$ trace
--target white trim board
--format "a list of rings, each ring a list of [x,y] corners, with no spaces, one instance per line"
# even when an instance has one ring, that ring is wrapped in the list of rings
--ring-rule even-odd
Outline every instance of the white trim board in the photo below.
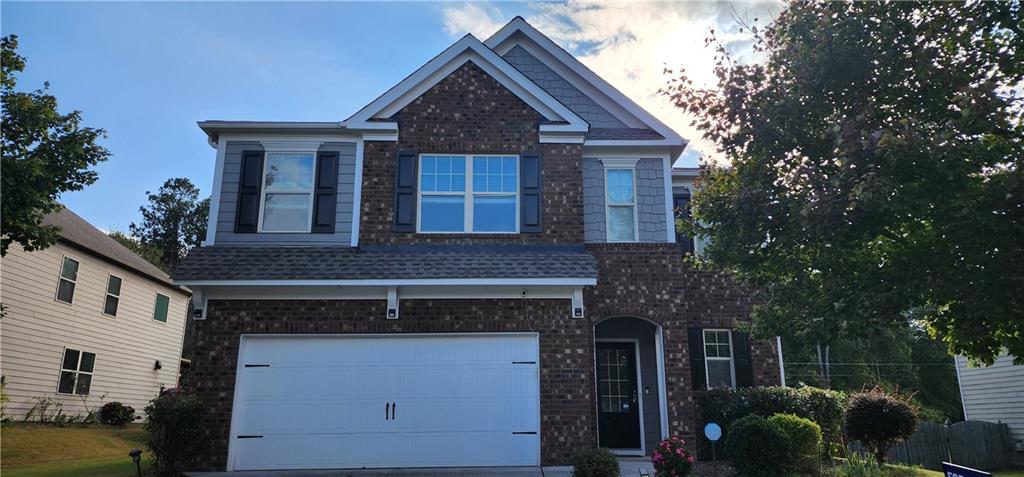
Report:
[[[565,124],[545,124],[540,126],[541,132],[584,133],[589,129],[589,124],[533,82],[485,45],[471,35],[466,35],[393,87],[341,123],[344,128],[362,129],[373,123],[372,119],[386,119],[393,115],[470,60],[550,121],[563,122]]]
[[[596,285],[596,278],[576,277],[564,278],[462,278],[440,279],[376,279],[354,280],[323,279],[309,280],[285,280],[281,279],[255,280],[176,280],[174,285],[197,286],[399,286],[422,285],[449,286],[488,286],[493,285],[526,286],[530,285],[543,286],[591,286]]]

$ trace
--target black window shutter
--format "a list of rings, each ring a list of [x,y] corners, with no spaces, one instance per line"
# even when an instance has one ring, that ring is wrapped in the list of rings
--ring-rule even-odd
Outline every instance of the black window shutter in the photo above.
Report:
[[[338,173],[338,162],[339,156],[338,152],[319,152],[317,159],[316,183],[314,195],[313,223],[311,229],[313,233],[334,233],[335,227],[335,216],[337,197]]]
[[[734,365],[736,375],[735,380],[737,388],[753,386],[753,374],[749,334],[741,331],[731,331],[732,338]]]
[[[520,173],[521,177],[520,204],[521,217],[520,232],[525,233],[538,233],[543,231],[541,214],[542,202],[541,157],[537,152],[528,152],[523,154],[520,159]]]
[[[263,151],[244,151],[242,155],[238,191],[234,233],[257,233],[258,220],[263,171]]]
[[[692,386],[693,390],[701,390],[706,388],[706,381],[703,329],[696,327],[691,327],[688,331],[689,350]]]
[[[416,228],[417,167],[417,155],[415,151],[402,150],[397,156],[395,190],[395,214],[393,230],[397,232],[415,232]]]

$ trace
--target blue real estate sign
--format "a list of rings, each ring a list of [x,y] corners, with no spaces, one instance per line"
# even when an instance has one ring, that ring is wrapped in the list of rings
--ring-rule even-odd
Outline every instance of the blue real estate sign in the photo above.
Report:
[[[968,468],[945,462],[942,463],[945,477],[991,477],[992,474],[974,469]]]

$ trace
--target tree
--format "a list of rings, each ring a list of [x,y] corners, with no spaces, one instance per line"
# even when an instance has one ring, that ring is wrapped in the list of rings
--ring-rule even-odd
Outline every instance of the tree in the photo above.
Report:
[[[879,464],[884,463],[886,454],[893,444],[910,437],[917,430],[917,413],[913,405],[904,397],[894,393],[890,394],[879,388],[850,395],[844,415],[844,429],[851,439],[859,441],[872,453]]]
[[[748,27],[763,63],[739,65],[712,33],[708,43],[717,46],[716,88],[699,88],[681,71],[663,92],[679,107],[693,114],[704,138],[714,142],[732,167],[709,166],[693,199],[694,220],[685,226],[687,232],[707,238],[706,255],[709,265],[733,272],[739,280],[761,291],[765,303],[755,311],[755,329],[762,335],[784,335],[829,346],[840,340],[868,338],[902,323],[910,311],[918,309],[931,334],[945,342],[950,351],[991,363],[1004,347],[1024,363],[1024,108],[1020,91],[1024,75],[1024,6],[1019,2],[923,3],[899,2],[791,2],[768,28]]]
[[[81,127],[81,111],[64,114],[57,112],[57,99],[48,93],[49,84],[45,82],[42,89],[29,92],[16,92],[16,74],[25,68],[25,59],[17,54],[18,40],[16,34],[0,38],[0,62],[0,92],[2,98],[2,167],[0,216],[2,216],[2,235],[0,239],[0,256],[5,255],[11,243],[16,242],[29,251],[46,248],[55,242],[59,231],[57,227],[43,225],[42,220],[47,214],[60,210],[62,206],[56,201],[61,193],[80,189],[97,181],[97,173],[90,168],[109,158],[109,152],[95,141],[106,136],[104,129]]]
[[[166,272],[170,270],[165,269],[163,264],[160,250],[152,246],[144,245],[138,240],[120,231],[111,231],[108,235],[130,250],[154,265],[162,269]]]
[[[151,247],[158,251],[163,270],[171,270],[180,261],[191,247],[198,245],[205,236],[210,202],[209,198],[199,200],[199,190],[188,178],[173,178],[167,180],[156,193],[147,192],[149,204],[139,208],[143,218],[141,224],[131,223],[129,227],[130,233],[145,247]]]

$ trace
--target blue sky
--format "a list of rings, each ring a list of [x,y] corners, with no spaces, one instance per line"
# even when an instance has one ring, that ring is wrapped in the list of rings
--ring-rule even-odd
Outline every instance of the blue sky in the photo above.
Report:
[[[492,3],[125,3],[25,3],[4,1],[0,26],[4,35],[17,33],[27,67],[19,77],[19,90],[36,89],[48,80],[62,111],[82,110],[85,125],[106,128],[110,136],[102,142],[112,153],[111,159],[97,167],[99,181],[83,191],[65,194],[60,200],[102,230],[124,230],[136,220],[147,190],[155,190],[169,177],[188,177],[206,194],[210,193],[215,153],[195,123],[201,119],[333,121],[344,119],[469,31],[483,38],[516,15],[521,15],[583,60],[589,66],[690,139],[697,135],[688,129],[688,120],[655,94],[666,78],[659,76],[663,64],[685,64],[693,70],[710,72],[709,53],[688,51],[681,44],[703,50],[702,38],[708,27],[724,22],[722,4],[642,4],[624,5]],[[697,140],[688,157],[688,164],[703,146]],[[744,9],[773,8],[753,3]]]

